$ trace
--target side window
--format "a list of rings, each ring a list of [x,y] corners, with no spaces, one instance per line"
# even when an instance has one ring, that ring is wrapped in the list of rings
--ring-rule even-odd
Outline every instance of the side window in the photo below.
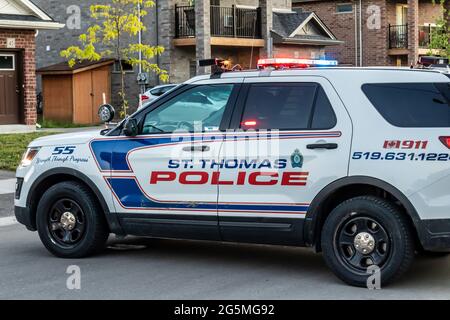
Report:
[[[366,84],[362,86],[362,90],[370,101],[381,115],[391,124],[398,127],[450,127],[450,108],[448,102],[449,92],[450,88],[448,83],[437,84],[429,83],[392,83],[388,84]]]
[[[150,93],[155,96],[159,96],[163,94],[162,90],[160,89],[162,88],[157,88],[152,90],[151,89]]]
[[[293,130],[320,129],[329,129],[335,126],[336,122],[336,117],[329,101],[324,91],[321,86],[315,83],[270,83],[265,84],[255,84],[250,87],[241,124],[242,129]]]
[[[312,129],[319,130],[331,129],[336,125],[337,119],[333,109],[329,100],[323,88],[319,86],[315,106],[315,110],[312,121]]]
[[[192,132],[207,131],[218,131],[220,126],[224,112],[229,100],[234,86],[230,84],[223,85],[206,85],[196,86],[178,95],[169,101],[148,113],[145,117],[142,129],[142,134],[157,133],[171,133],[180,130]]]

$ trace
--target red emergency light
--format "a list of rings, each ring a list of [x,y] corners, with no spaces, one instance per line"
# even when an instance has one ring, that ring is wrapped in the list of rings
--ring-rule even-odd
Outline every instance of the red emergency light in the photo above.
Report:
[[[448,148],[450,149],[450,136],[442,136],[439,138],[442,143]]]
[[[263,69],[268,68],[279,69],[302,68],[307,68],[311,66],[337,66],[338,64],[336,60],[322,60],[308,59],[286,58],[269,58],[265,59],[259,59],[257,65],[258,69]]]

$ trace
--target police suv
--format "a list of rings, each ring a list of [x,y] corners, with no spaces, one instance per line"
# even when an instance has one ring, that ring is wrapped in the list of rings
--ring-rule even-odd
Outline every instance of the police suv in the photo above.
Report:
[[[450,250],[450,82],[447,76],[438,72],[381,68],[325,68],[294,70],[270,70],[231,72],[193,78],[109,130],[58,135],[37,139],[30,144],[17,171],[15,210],[17,220],[33,231],[37,230],[45,247],[56,256],[66,258],[84,257],[103,249],[109,234],[222,241],[312,247],[323,254],[326,263],[339,278],[351,285],[364,286],[374,269],[379,268],[382,284],[389,283],[409,269],[416,251],[445,252]],[[111,108],[105,106],[100,112],[110,119]]]

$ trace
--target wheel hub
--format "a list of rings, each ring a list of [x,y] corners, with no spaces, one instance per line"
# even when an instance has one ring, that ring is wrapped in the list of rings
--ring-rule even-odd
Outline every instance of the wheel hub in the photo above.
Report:
[[[61,216],[60,222],[63,229],[68,230],[70,230],[69,231],[74,229],[76,225],[76,219],[75,215],[70,212],[64,212]]]
[[[365,255],[372,253],[375,248],[375,240],[372,235],[366,232],[362,232],[358,234],[357,234],[354,240],[354,245],[356,249],[356,250]]]

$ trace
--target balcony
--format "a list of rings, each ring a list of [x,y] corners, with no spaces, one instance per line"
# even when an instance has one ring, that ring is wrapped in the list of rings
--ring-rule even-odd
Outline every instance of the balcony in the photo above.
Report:
[[[389,49],[408,49],[408,25],[406,24],[404,25],[389,25]]]
[[[404,25],[389,25],[389,49],[408,49],[408,25],[406,24]],[[419,32],[418,37],[419,45],[419,49],[428,49],[430,42],[432,31],[434,26],[429,25],[427,26],[419,26]]]
[[[230,7],[210,6],[211,45],[228,45],[245,46],[246,44],[259,46],[259,42],[263,41],[261,35],[261,20],[260,9],[239,8],[235,6]],[[175,6],[175,38],[178,45],[195,45],[196,30],[195,29],[195,15],[194,6]]]

